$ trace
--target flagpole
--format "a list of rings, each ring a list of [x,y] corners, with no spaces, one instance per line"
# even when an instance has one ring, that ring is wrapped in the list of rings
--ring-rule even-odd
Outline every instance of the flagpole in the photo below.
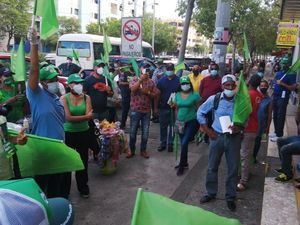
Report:
[[[33,13],[31,25],[31,28],[34,28],[36,17]]]

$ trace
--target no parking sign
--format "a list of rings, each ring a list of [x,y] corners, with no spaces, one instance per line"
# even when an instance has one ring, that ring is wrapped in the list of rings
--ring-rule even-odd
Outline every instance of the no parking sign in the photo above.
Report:
[[[121,54],[125,56],[136,57],[142,57],[142,28],[141,24],[142,22],[142,18],[140,17],[132,17],[128,18],[122,18],[121,35],[122,33],[121,46]]]

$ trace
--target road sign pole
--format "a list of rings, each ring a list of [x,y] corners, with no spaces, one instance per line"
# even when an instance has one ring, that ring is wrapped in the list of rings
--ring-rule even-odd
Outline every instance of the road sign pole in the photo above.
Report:
[[[155,51],[155,3],[156,5],[155,1],[156,0],[154,0],[153,7],[153,16],[152,31],[152,46],[154,53]]]

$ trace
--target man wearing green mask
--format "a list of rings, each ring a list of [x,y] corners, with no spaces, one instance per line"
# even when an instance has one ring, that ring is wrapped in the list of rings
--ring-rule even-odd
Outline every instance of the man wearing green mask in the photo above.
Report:
[[[273,95],[273,119],[275,131],[275,134],[269,136],[271,137],[270,141],[276,142],[278,138],[283,136],[284,125],[285,123],[286,111],[291,91],[294,91],[296,88],[296,74],[285,74],[288,70],[290,65],[290,61],[288,57],[289,56],[285,56],[281,59],[280,64],[282,69],[278,72],[276,74],[274,79],[275,81],[275,85]]]
[[[173,123],[175,118],[168,103],[168,101],[172,93],[174,93],[178,91],[180,87],[180,84],[179,77],[176,76],[174,72],[174,65],[170,63],[170,64],[167,65],[166,69],[165,76],[161,78],[158,82],[157,87],[158,88],[160,93],[158,98],[159,100],[159,111],[160,133],[160,145],[158,149],[158,151],[164,151],[168,146],[168,151],[171,152],[173,151],[173,145],[172,147],[173,140],[172,121]]]
[[[11,71],[7,68],[1,68],[0,71],[0,80],[1,84],[0,95],[0,101],[1,107],[4,107],[7,111],[7,120],[10,122],[15,122],[23,118],[24,114],[23,110],[25,102],[25,98],[24,94],[18,93],[20,94],[16,93],[18,92],[16,85],[15,85],[13,80]]]

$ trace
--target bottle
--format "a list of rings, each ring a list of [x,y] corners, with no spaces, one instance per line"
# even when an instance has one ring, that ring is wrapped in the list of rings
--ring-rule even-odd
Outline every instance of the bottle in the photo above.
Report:
[[[23,125],[24,130],[25,128],[25,133],[29,133],[29,122],[27,118],[25,117],[24,116]]]

